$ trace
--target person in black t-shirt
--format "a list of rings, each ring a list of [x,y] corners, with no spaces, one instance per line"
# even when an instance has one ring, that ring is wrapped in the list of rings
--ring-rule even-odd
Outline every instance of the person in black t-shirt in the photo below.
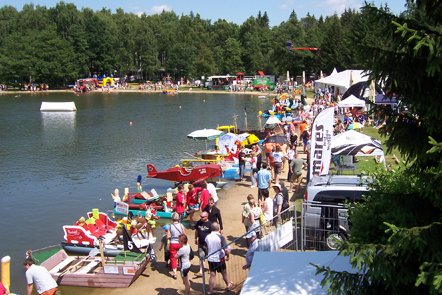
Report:
[[[222,235],[223,231],[223,226],[222,219],[220,211],[220,209],[216,207],[213,197],[209,199],[209,204],[203,210],[209,214],[208,218],[211,223],[216,222],[219,224],[220,228],[220,232]]]
[[[239,167],[239,173],[240,181],[244,181],[246,160],[246,155],[242,146],[241,149],[238,155]]]
[[[207,235],[211,233],[211,226],[212,222],[209,219],[209,213],[205,211],[203,211],[200,216],[200,220],[196,222],[195,229],[195,244],[197,245],[198,249],[198,255],[201,260],[204,260],[204,257],[208,254],[207,251],[207,246],[205,242],[205,239]],[[202,272],[201,268],[199,272],[202,276]]]

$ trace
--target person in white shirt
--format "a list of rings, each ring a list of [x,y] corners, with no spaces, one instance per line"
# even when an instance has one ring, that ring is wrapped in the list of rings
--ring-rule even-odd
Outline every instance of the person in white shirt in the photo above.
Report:
[[[270,221],[272,221],[273,217],[273,199],[269,196],[267,196],[262,204],[262,207],[263,213],[265,217],[266,223],[267,221],[266,225],[270,225]]]
[[[58,290],[58,286],[56,282],[52,277],[48,270],[44,266],[35,265],[32,258],[27,258],[23,264],[26,271],[25,273],[26,277],[27,285],[27,295],[31,295],[33,290],[33,286],[35,285],[36,290],[38,294],[50,295],[54,295]]]
[[[207,190],[209,191],[210,195],[213,199],[215,203],[215,205],[216,205],[219,199],[215,185],[213,183],[209,183],[205,181],[207,184]]]
[[[191,265],[190,258],[190,251],[192,251],[189,245],[188,244],[188,239],[186,235],[183,234],[179,236],[179,240],[181,247],[178,251],[176,256],[180,259],[181,265],[180,271],[184,286],[185,286],[185,294],[188,295],[190,294],[190,283],[188,274],[190,270]]]
[[[274,164],[274,169],[275,183],[279,183],[279,176],[281,173],[283,169],[283,160],[284,154],[282,151],[281,147],[279,145],[277,146],[276,147],[276,151],[272,153]]]
[[[259,241],[257,238],[256,232],[252,230],[251,231],[247,233],[246,237],[248,240],[249,247],[245,255],[246,263],[246,264],[241,268],[246,269],[250,268],[251,265],[253,260],[254,254],[259,245]]]
[[[218,223],[214,222],[211,226],[211,233],[206,237],[205,241],[207,245],[209,255],[207,258],[209,265],[210,274],[209,283],[209,294],[213,294],[214,287],[216,278],[216,272],[221,273],[227,289],[233,289],[233,283],[229,281],[226,265],[226,261],[228,261],[230,252],[226,240],[219,231],[221,230]]]

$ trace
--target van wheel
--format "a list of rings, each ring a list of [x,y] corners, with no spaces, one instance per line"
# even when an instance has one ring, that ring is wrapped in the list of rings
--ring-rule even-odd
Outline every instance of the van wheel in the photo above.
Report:
[[[347,239],[347,237],[344,232],[341,232],[337,233],[331,233],[327,234],[326,239],[326,248],[329,250],[336,250],[342,245],[343,241]]]

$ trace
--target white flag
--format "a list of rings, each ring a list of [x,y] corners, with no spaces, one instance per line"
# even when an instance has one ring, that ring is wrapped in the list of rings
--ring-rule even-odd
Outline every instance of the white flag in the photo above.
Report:
[[[334,109],[335,108],[331,107],[326,109],[319,113],[312,124],[311,133],[310,161],[310,177],[318,175],[326,175],[328,174],[331,158],[331,141],[333,133]]]

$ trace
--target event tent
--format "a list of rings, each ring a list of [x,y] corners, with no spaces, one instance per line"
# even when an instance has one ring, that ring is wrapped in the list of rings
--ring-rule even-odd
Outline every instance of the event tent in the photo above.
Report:
[[[385,156],[380,141],[373,138],[360,132],[353,130],[349,130],[347,131],[332,137],[331,144],[331,151],[332,155],[349,156]]]
[[[281,122],[282,121],[278,119],[275,115],[271,115],[268,120],[267,120],[265,124],[268,125],[276,124],[280,124]]]
[[[342,99],[345,99],[351,95],[353,95],[357,98],[366,100],[367,101],[370,97],[370,83],[367,81],[362,81],[352,85],[342,96]],[[389,97],[384,94],[380,85],[374,84],[374,103],[378,105],[386,105],[395,106],[399,103],[396,97]]]
[[[315,80],[315,85],[321,86],[334,86],[340,89],[340,93],[342,94],[353,84],[362,81],[368,81],[368,75],[361,70],[344,70],[346,71],[339,72],[335,74],[330,75],[321,79]]]
[[[336,271],[346,271],[352,273],[358,273],[352,267],[347,256],[338,256],[338,251],[320,251],[316,252],[255,252],[252,265],[247,278],[244,283],[240,295],[266,295],[270,294],[275,295],[314,294],[327,294],[327,288],[321,286],[322,275],[316,275],[316,268],[311,263],[323,266],[327,266]]]
[[[365,101],[354,96],[355,95],[350,95],[350,96],[346,98],[338,103],[338,106],[342,108],[357,107],[365,107]]]

